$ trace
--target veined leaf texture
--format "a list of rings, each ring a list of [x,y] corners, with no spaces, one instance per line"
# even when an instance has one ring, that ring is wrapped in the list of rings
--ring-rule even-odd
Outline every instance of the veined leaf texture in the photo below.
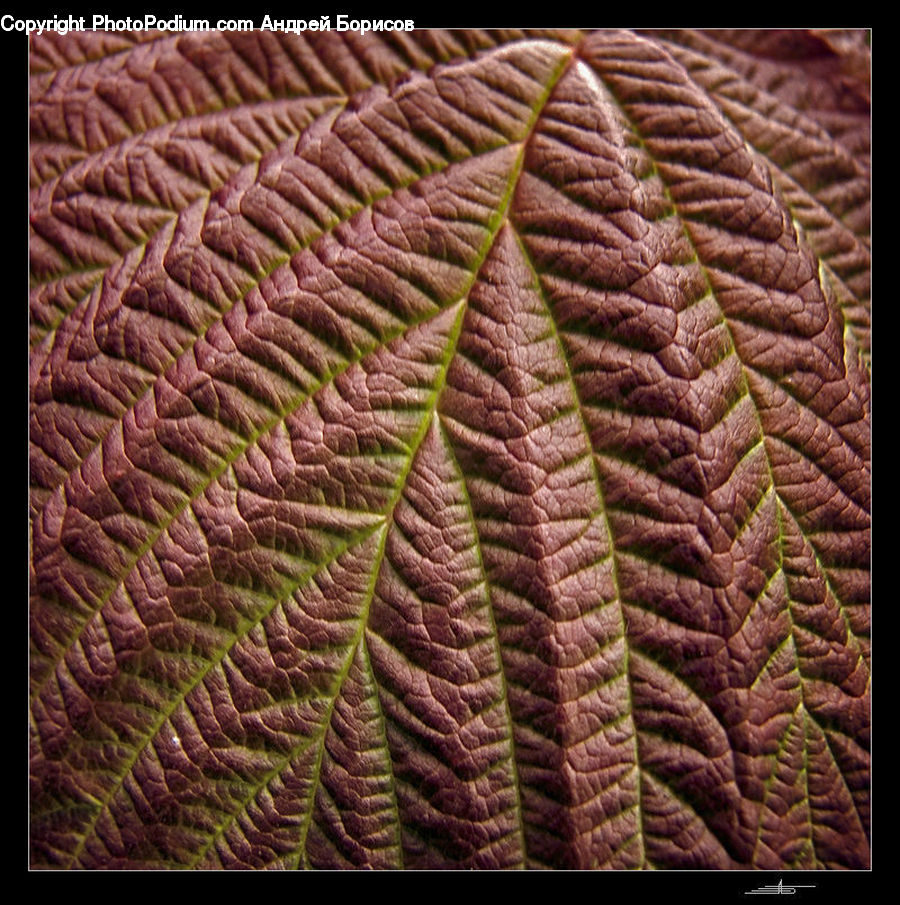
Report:
[[[869,54],[865,32],[414,32],[45,34],[31,41],[31,864],[53,868],[452,868],[861,869],[869,866]]]

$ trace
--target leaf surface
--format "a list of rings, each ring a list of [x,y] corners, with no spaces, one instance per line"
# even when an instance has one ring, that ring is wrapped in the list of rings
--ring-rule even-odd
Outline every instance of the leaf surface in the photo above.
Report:
[[[867,868],[869,856],[869,162],[860,138],[867,87],[864,47],[851,32],[779,40],[775,34],[421,32],[366,35],[49,35],[33,40],[31,218],[32,864],[68,868]],[[817,93],[794,91],[780,67],[814,74]],[[849,91],[853,116],[835,114]]]

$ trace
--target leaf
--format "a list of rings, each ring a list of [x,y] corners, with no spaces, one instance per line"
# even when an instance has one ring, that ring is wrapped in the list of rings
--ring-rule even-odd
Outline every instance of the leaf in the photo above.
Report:
[[[856,33],[554,33],[417,31],[410,33],[44,35],[31,40],[32,865],[59,868],[867,868],[869,861],[869,287],[868,48]]]

